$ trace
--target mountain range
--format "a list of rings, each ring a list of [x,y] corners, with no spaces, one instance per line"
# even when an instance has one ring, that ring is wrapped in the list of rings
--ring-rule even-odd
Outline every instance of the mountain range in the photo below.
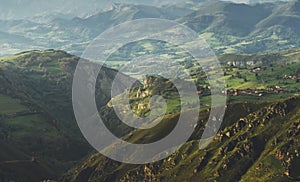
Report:
[[[156,162],[144,165],[133,165],[116,162],[105,157],[98,153],[90,156],[77,166],[64,175],[61,181],[167,181],[296,181],[300,179],[299,166],[299,133],[299,97],[275,102],[263,102],[243,104],[241,103],[228,105],[223,126],[211,144],[204,150],[199,150],[198,145],[198,141],[203,131],[201,128],[201,120],[207,119],[207,114],[204,110],[200,113],[199,124],[189,141],[175,153],[166,159]],[[144,134],[141,132],[136,132],[128,141],[138,141],[149,142],[153,141],[153,137],[161,136],[161,132],[170,130],[169,127],[173,127],[171,123],[175,121],[177,116],[169,116],[169,122],[161,128],[153,130]]]
[[[0,3],[1,4],[0,11],[0,19],[15,19],[32,18],[38,16],[49,16],[61,13],[74,16],[85,16],[89,15],[94,12],[104,10],[108,8],[114,3],[123,3],[139,5],[144,5],[160,7],[160,6],[174,4],[188,4],[192,1],[174,0],[173,1],[167,0],[163,1],[155,0],[151,1],[143,0],[128,0],[124,1],[120,0],[111,0],[107,1],[91,0],[87,3],[86,1],[80,0],[71,1],[63,0],[54,0],[50,2],[33,0],[13,0],[9,1],[1,0]],[[274,2],[274,0],[232,0],[232,2],[239,3],[253,3]],[[199,2],[204,0],[194,0],[191,2]]]
[[[261,3],[261,1],[250,0],[245,3],[236,3],[213,0],[189,0],[184,2],[130,1],[132,4],[115,3],[85,15],[79,16],[92,6],[98,7],[99,1],[93,0],[89,5],[80,0],[77,7],[67,8],[72,1],[48,2],[32,1],[29,7],[31,14],[41,10],[46,11],[44,15],[18,19],[10,18],[0,20],[0,56],[0,71],[0,181],[79,181],[125,181],[273,181],[300,181],[300,50],[300,0]],[[145,61],[124,73],[119,73],[117,68],[124,63],[119,60],[126,52],[126,58],[137,55],[145,55],[149,53],[176,52],[168,55],[176,58],[183,67],[182,71],[190,75],[190,79],[174,79],[183,83],[194,83],[200,101],[199,114],[193,133],[182,147],[167,158],[146,164],[131,164],[121,163],[108,158],[93,149],[81,132],[75,118],[72,102],[72,86],[75,69],[79,61],[94,65],[93,61],[80,58],[86,46],[95,38],[107,29],[124,22],[144,18],[158,18],[172,20],[189,27],[205,38],[215,52],[224,73],[226,88],[222,88],[218,94],[226,94],[227,98],[225,117],[220,129],[212,127],[217,133],[205,149],[199,149],[199,143],[211,111],[211,84],[206,74],[198,64],[193,63],[192,58],[167,44],[150,40],[129,44],[110,56],[112,65],[105,64],[96,79],[95,100],[97,111],[107,128],[116,136],[125,141],[136,144],[145,144],[157,141],[170,134],[182,113],[189,114],[189,109],[181,111],[181,104],[193,106],[195,99],[185,92],[186,97],[182,101],[172,78],[168,79],[155,75],[146,75],[130,89],[122,82],[113,82],[118,73],[122,80],[133,80],[128,73],[143,74],[139,70],[152,64]],[[153,109],[152,104],[164,100],[166,104],[166,113],[160,122],[151,129],[137,129],[122,122],[115,112],[114,107],[125,108],[124,97],[129,95],[130,110],[138,117],[147,117]],[[62,3],[66,3],[58,11],[50,15],[48,10],[42,10],[47,5],[55,7]],[[27,17],[28,11],[16,8],[10,12],[17,17]],[[30,1],[20,1],[2,2],[6,7],[14,7],[14,3],[24,6]],[[119,84],[118,94],[111,97],[111,91],[113,83]],[[45,5],[38,10],[35,8],[38,3]],[[7,16],[7,10],[3,10],[0,15]],[[122,112],[126,118],[130,116],[128,112]],[[132,118],[129,124],[137,122]],[[212,64],[211,71],[215,71]],[[172,71],[174,67],[167,67]]]
[[[205,89],[199,97],[202,102],[200,107],[198,121],[194,131],[186,144],[168,158],[147,164],[136,165],[117,162],[108,158],[97,152],[91,155],[64,174],[60,181],[296,181],[300,180],[300,174],[298,169],[300,164],[300,114],[299,95],[300,53],[298,48],[290,50],[269,54],[241,55],[226,54],[219,57],[225,71],[225,76],[228,89],[233,91],[229,96],[223,123],[218,133],[210,144],[204,149],[199,149],[199,141],[203,133],[210,112],[209,95]],[[174,127],[181,111],[177,109],[180,104],[176,102],[176,92],[167,79],[148,77],[145,85],[134,89],[131,95],[132,110],[137,114],[144,116],[150,109],[137,107],[141,105],[146,106],[152,96],[160,93],[167,101],[169,111],[159,125],[147,130],[133,130],[121,124],[112,107],[110,102],[98,112],[104,117],[106,125],[112,133],[126,141],[137,144],[151,143],[167,136]],[[205,77],[198,71],[195,76],[198,88],[205,88]],[[114,103],[121,103],[122,96],[113,98]],[[174,102],[168,102],[169,98]],[[295,75],[291,77],[284,75]],[[141,94],[136,94],[141,90]]]
[[[218,54],[227,53],[242,53],[273,52],[299,46],[299,13],[300,11],[299,0],[294,0],[287,2],[282,2],[255,4],[238,4],[220,1],[189,1],[185,4],[174,4],[158,7],[146,5],[116,4],[107,9],[93,15],[83,18],[76,17],[71,19],[60,15],[45,22],[38,21],[38,16],[35,21],[30,19],[10,20],[4,20],[0,21],[1,50],[0,55],[6,55],[32,49],[45,49],[49,48],[65,50],[79,57],[86,47],[94,38],[107,29],[123,22],[143,18],[160,18],[174,20],[193,29],[206,39],[211,46]]]
[[[197,141],[202,135],[204,123],[209,113],[209,94],[208,83],[201,71],[194,73],[194,78],[198,88],[203,90],[203,95],[199,95],[201,102],[200,116],[194,133],[185,146],[167,159],[146,165],[130,165],[118,163],[95,152],[83,137],[75,121],[72,105],[71,95],[73,74],[79,58],[62,51],[49,50],[24,52],[11,56],[0,58],[0,143],[1,147],[0,158],[0,172],[1,180],[30,181],[38,181],[46,179],[55,179],[61,181],[124,181],[157,180],[164,181],[173,177],[177,180],[184,180],[198,178],[234,180],[239,179],[246,181],[252,180],[256,181],[260,178],[267,180],[297,180],[300,175],[298,170],[299,128],[299,80],[292,78],[300,75],[300,49],[295,49],[270,55],[265,54],[249,55],[223,55],[219,57],[226,71],[227,88],[233,90],[237,89],[241,90],[241,96],[229,96],[225,120],[218,134],[206,150],[199,150]],[[104,67],[98,78],[99,87],[96,87],[96,103],[107,127],[117,136],[129,141],[140,143],[147,143],[167,135],[174,126],[180,107],[176,90],[167,79],[148,77],[147,86],[137,86],[131,90],[132,108],[136,114],[143,116],[149,112],[147,104],[152,95],[160,94],[167,100],[168,106],[166,118],[153,129],[145,130],[136,130],[120,123],[111,105],[109,88],[117,71]],[[264,70],[256,73],[251,70],[260,67]],[[136,98],[138,90],[142,90],[140,98]],[[119,97],[114,98],[114,103],[120,103]],[[124,75],[124,79],[131,79]],[[123,86],[120,91],[125,90]]]

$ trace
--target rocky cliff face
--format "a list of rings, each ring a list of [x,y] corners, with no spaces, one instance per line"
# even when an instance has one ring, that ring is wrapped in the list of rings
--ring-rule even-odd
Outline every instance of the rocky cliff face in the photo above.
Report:
[[[256,181],[261,180],[266,181],[270,180],[287,181],[299,180],[300,174],[298,168],[300,164],[299,158],[300,142],[300,98],[298,97],[272,103],[266,103],[258,105],[246,104],[237,104],[229,105],[222,128],[209,146],[203,150],[199,150],[197,139],[201,137],[203,124],[198,125],[194,134],[188,142],[178,151],[166,159],[153,163],[145,165],[135,165],[121,164],[106,158],[100,154],[94,154],[84,162],[68,172],[62,179],[62,181],[78,181],[82,180],[113,181],[183,181],[187,180],[192,181],[239,181]],[[204,110],[200,115],[199,121],[204,120],[208,113]]]

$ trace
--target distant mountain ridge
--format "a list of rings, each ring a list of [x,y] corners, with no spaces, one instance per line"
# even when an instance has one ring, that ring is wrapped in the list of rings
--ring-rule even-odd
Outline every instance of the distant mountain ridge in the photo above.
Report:
[[[34,22],[27,20],[4,20],[0,21],[0,38],[1,47],[0,55],[10,54],[31,49],[43,49],[52,48],[65,50],[79,56],[91,40],[107,29],[123,22],[143,18],[158,18],[174,20],[188,26],[197,32],[206,39],[211,46],[218,54],[227,53],[244,53],[275,52],[279,50],[287,49],[300,46],[300,17],[299,0],[294,0],[287,2],[268,3],[249,5],[218,1],[189,1],[185,4],[166,5],[162,7],[157,7],[142,5],[129,5],[117,4],[106,10],[85,18],[75,18],[71,19],[60,16],[54,19],[50,23]],[[9,41],[10,36],[14,36],[14,41]]]
[[[216,3],[216,5],[207,6],[204,10],[199,10],[179,20],[181,22],[195,30],[204,36],[214,49],[221,53],[225,52],[230,53],[246,53],[269,52],[275,52],[279,50],[288,49],[292,47],[299,47],[299,39],[300,17],[299,0],[283,3],[269,4],[271,3],[250,5],[243,4],[221,3]]]

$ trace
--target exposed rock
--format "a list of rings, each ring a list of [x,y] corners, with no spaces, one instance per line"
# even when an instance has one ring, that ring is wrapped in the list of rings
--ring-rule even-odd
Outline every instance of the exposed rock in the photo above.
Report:
[[[228,137],[231,137],[231,135],[230,131],[229,131],[224,134]]]

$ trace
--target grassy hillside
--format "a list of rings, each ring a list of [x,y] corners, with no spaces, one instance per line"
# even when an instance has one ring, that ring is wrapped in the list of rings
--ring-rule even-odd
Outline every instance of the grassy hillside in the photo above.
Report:
[[[265,103],[261,105],[239,104],[229,105],[225,118],[224,125],[212,142],[207,148],[199,151],[197,138],[201,136],[201,126],[196,126],[199,131],[195,131],[194,137],[177,152],[168,158],[164,160],[145,165],[131,165],[118,163],[104,157],[99,154],[95,154],[91,156],[80,165],[76,167],[65,175],[62,181],[153,181],[185,181],[212,180],[233,181],[266,181],[271,180],[286,181],[290,181],[299,179],[299,172],[297,166],[300,164],[298,160],[299,138],[299,107],[299,98],[293,98],[273,103]],[[161,130],[153,130],[146,135],[142,135],[138,133],[133,134],[136,138],[131,137],[131,141],[143,140],[144,142],[151,141],[150,137],[163,131],[168,131],[171,125],[164,125]],[[174,118],[170,115],[170,121]],[[198,120],[205,119],[200,117]],[[206,116],[203,112],[201,115]]]
[[[197,85],[201,106],[199,121],[195,131],[187,144],[168,159],[147,165],[129,165],[117,163],[98,154],[89,155],[93,151],[82,136],[77,126],[73,114],[71,98],[71,87],[74,70],[79,58],[62,51],[49,50],[25,52],[11,56],[0,58],[0,144],[2,149],[0,153],[0,175],[3,179],[34,181],[45,179],[57,179],[67,169],[77,166],[64,175],[63,180],[85,181],[89,179],[96,179],[101,181],[130,180],[155,179],[163,181],[168,179],[183,180],[198,178],[217,179],[225,176],[227,180],[240,179],[246,181],[250,179],[255,181],[254,177],[266,179],[298,179],[299,175],[295,169],[299,165],[296,156],[298,148],[298,134],[285,136],[298,127],[299,104],[299,64],[300,52],[298,48],[292,50],[269,54],[241,55],[227,54],[219,57],[223,67],[228,87],[228,105],[224,123],[213,143],[205,150],[198,151],[198,141],[203,131],[204,122],[208,117],[210,102],[210,91],[208,82],[205,75],[198,65],[191,65],[187,62],[182,62],[187,70],[191,71],[194,81]],[[138,86],[130,90],[131,108],[138,116],[147,116],[149,109],[148,105],[152,95],[161,95],[167,100],[167,113],[162,122],[152,129],[148,130],[135,130],[121,123],[115,114],[110,101],[110,95],[107,83],[112,83],[116,71],[105,68],[97,80],[96,100],[108,128],[112,130],[116,135],[132,142],[141,143],[155,141],[167,135],[173,128],[177,121],[180,105],[177,90],[169,80],[158,77],[148,77],[147,86]],[[122,99],[122,94],[112,99],[114,103],[118,103],[118,99]],[[269,143],[278,137],[276,146]],[[185,100],[184,104],[192,104],[194,100]],[[258,174],[256,170],[259,166],[263,170]],[[295,142],[286,146],[286,140]],[[257,143],[261,148],[252,147]],[[77,163],[85,158],[82,164]],[[233,164],[239,167],[228,167]],[[260,138],[267,138],[266,142]]]
[[[199,96],[202,106],[199,112],[198,124],[188,142],[178,151],[167,159],[145,165],[137,165],[121,164],[96,153],[87,158],[79,165],[73,168],[65,174],[61,181],[183,181],[196,181],[200,180],[217,181],[267,181],[271,180],[284,181],[298,180],[300,174],[297,168],[300,164],[298,159],[299,155],[299,123],[300,119],[299,76],[299,48],[274,54],[240,55],[223,55],[219,57],[224,68],[228,89],[234,92],[228,92],[228,103],[224,121],[221,128],[211,144],[205,150],[199,150],[199,143],[205,123],[209,114],[210,96],[205,75],[200,71],[195,73],[194,78],[198,88],[204,90]],[[159,140],[170,132],[178,120],[179,102],[167,102],[169,111],[160,124],[148,130],[135,130],[121,123],[115,114],[110,104],[102,108],[100,112],[108,128],[116,135],[131,143],[147,143]],[[141,116],[147,115],[148,109],[137,109],[140,104],[147,104],[151,95],[162,94],[166,99],[177,100],[176,92],[168,80],[157,78],[148,77],[146,83],[153,85],[132,89],[131,96],[132,111]],[[116,103],[122,96],[111,99]],[[197,64],[188,69],[197,70]],[[141,88],[140,98],[136,96]]]
[[[218,53],[247,53],[270,52],[275,52],[293,47],[298,47],[299,37],[299,0],[294,0],[287,3],[281,3],[273,4],[269,3],[252,5],[226,3],[222,2],[211,3],[190,14],[178,20],[180,22],[199,32]]]
[[[73,112],[71,97],[72,95],[72,88],[73,74],[79,58],[62,51],[47,50],[45,51],[31,51],[22,53],[7,57],[0,57],[0,64],[0,142],[1,146],[0,161],[0,171],[4,171],[0,175],[3,180],[30,181],[36,181],[44,179],[57,179],[64,171],[90,152],[92,149],[83,138],[77,126]],[[109,87],[106,83],[111,81],[116,73],[114,70],[103,68],[101,75],[98,79],[97,96],[96,96],[99,107],[105,104],[110,97],[110,93],[103,89]]]

